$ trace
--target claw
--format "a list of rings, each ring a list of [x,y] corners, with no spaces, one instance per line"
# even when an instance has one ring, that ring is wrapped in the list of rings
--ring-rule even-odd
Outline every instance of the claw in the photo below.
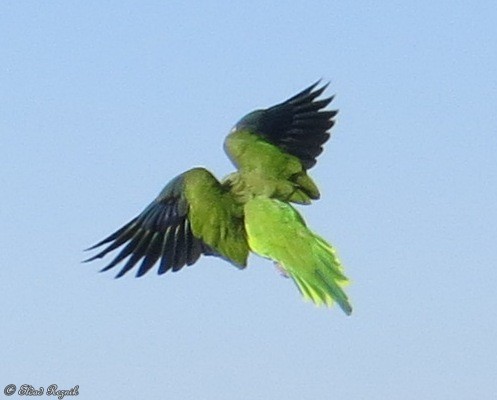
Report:
[[[274,261],[274,265],[275,267],[282,277],[287,278],[289,278],[290,277],[284,266],[280,263],[276,261]]]

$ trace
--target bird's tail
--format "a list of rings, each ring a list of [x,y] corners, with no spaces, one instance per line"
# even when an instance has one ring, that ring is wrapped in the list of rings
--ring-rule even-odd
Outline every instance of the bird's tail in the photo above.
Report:
[[[347,296],[342,288],[348,285],[349,281],[345,275],[343,268],[334,248],[318,235],[312,234],[314,236],[313,251],[306,261],[308,268],[292,268],[288,266],[283,266],[295,283],[304,298],[313,302],[317,305],[322,305],[331,306],[335,301],[347,315],[351,315],[352,309]]]
[[[290,204],[274,199],[262,197],[255,197],[245,204],[245,226],[251,251],[276,262],[293,280],[304,297],[312,301],[316,304],[330,306],[336,302],[346,314],[350,314],[352,309],[343,288],[348,282],[340,262],[332,246],[309,229],[300,215]]]

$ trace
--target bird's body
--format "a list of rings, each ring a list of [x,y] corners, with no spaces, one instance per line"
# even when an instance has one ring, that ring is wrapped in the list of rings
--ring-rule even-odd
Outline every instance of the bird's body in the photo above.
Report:
[[[336,111],[322,111],[332,99],[316,100],[327,86],[315,90],[315,84],[285,102],[267,109],[254,111],[240,120],[226,138],[224,148],[237,170],[219,182],[206,168],[197,167],[183,173],[171,180],[152,203],[139,215],[113,234],[91,248],[109,244],[105,249],[87,261],[100,258],[120,246],[125,246],[104,270],[111,268],[130,256],[116,277],[122,276],[140,262],[136,276],[142,276],[159,261],[159,275],[169,270],[176,271],[197,261],[202,254],[218,256],[241,268],[245,268],[250,251],[277,262],[294,281],[304,297],[319,305],[330,305],[336,301],[348,315],[352,310],[342,287],[348,283],[333,247],[309,229],[300,215],[289,203],[308,204],[320,196],[318,188],[306,171],[314,165],[329,135],[328,131],[333,125]]]
[[[227,181],[232,183],[235,194],[239,196],[251,196],[260,195],[303,204],[309,204],[311,200],[319,198],[319,190],[312,180],[307,174],[298,158],[267,142],[246,130],[233,132],[226,138],[225,145],[226,150],[238,170],[227,177]]]

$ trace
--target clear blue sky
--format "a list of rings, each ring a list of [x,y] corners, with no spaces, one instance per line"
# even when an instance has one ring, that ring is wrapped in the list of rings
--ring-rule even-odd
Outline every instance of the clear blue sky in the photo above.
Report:
[[[497,7],[495,1],[340,2],[327,0],[298,2],[72,1],[13,1],[0,5],[0,218],[1,340],[0,389],[9,383],[80,388],[80,399],[124,399],[153,398],[225,400],[238,399],[497,399],[497,270],[496,266],[497,198]],[[113,273],[97,273],[104,263],[81,264],[83,249],[108,234],[139,212],[173,176],[195,165],[205,165],[220,177],[233,170],[221,147],[224,136],[239,118],[254,108],[270,106],[291,96],[319,78],[330,80],[340,114],[332,137],[312,174],[322,189],[322,200],[302,210],[312,228],[335,244],[353,282],[349,289],[355,312],[348,318],[338,309],[320,309],[302,301],[293,283],[280,277],[270,262],[252,256],[249,268],[241,272],[218,259],[206,258],[179,273],[113,280]]]

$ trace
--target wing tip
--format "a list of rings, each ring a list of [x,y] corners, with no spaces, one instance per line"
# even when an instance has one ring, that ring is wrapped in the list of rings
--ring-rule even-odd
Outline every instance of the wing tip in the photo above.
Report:
[[[308,101],[312,102],[324,92],[330,85],[330,81],[328,81],[320,87],[318,87],[324,80],[320,78],[312,84],[301,91],[287,100],[285,103],[294,103],[302,101]]]

